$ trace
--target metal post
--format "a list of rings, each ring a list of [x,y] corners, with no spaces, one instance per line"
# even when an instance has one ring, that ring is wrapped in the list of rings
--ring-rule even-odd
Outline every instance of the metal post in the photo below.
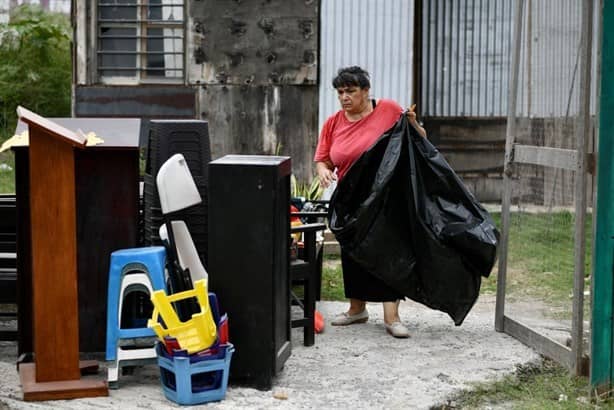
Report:
[[[508,243],[509,231],[509,216],[511,200],[511,183],[510,179],[513,143],[515,138],[516,128],[516,111],[518,88],[518,81],[521,41],[524,0],[518,0],[516,3],[514,19],[514,38],[512,56],[510,86],[508,92],[508,108],[505,155],[504,166],[504,189],[501,213],[502,229],[500,241],[498,271],[496,306],[495,319],[495,329],[500,332],[504,331],[504,312]]]
[[[526,66],[527,88],[527,114],[530,118],[532,111],[532,71],[531,67],[532,57],[532,44],[533,40],[532,25],[533,19],[532,6],[532,0],[527,0],[527,32],[525,37],[526,45],[526,56],[525,60]]]
[[[576,130],[577,152],[577,165],[575,185],[575,252],[574,275],[572,321],[572,353],[571,362],[573,367],[572,371],[579,376],[582,371],[583,345],[583,318],[584,296],[584,267],[586,243],[585,237],[586,195],[586,156],[591,127],[590,120],[591,74],[592,37],[593,25],[593,0],[583,1],[582,14],[581,37],[581,45],[580,50],[581,56],[578,121]]]
[[[422,107],[422,93],[423,89],[422,84],[423,68],[423,43],[423,10],[424,8],[422,0],[415,0],[414,6],[413,35],[413,57],[412,90],[412,97],[411,102],[417,104],[417,113],[420,118],[428,110]],[[426,28],[430,29],[427,21]]]
[[[602,20],[594,20],[597,25],[597,31],[595,39],[596,44],[594,51],[595,55],[596,73],[595,84],[597,84],[595,92],[595,118],[593,126],[594,134],[593,146],[592,148],[594,161],[596,161],[598,149],[600,129],[599,123],[600,103],[600,90],[601,78],[603,27]],[[592,186],[592,201],[593,206],[592,221],[592,229],[591,236],[594,240],[596,236],[597,220],[596,215],[597,193],[597,179],[596,164],[592,163],[592,176],[591,180]],[[594,296],[595,292],[594,285],[595,259],[593,256],[593,268],[591,272],[590,289],[590,304],[589,309],[591,313],[591,320],[589,324],[589,334],[592,334],[594,303]],[[602,0],[595,0],[597,11],[596,15],[600,17],[603,7]],[[589,357],[593,357],[591,343],[589,343]],[[589,380],[593,380],[592,379],[590,365],[589,368]],[[593,251],[595,245],[593,243]]]
[[[613,273],[614,237],[614,169],[610,161],[614,156],[614,117],[611,113],[614,109],[614,78],[611,74],[614,70],[614,9],[614,2],[604,1],[602,7],[602,47],[600,96],[598,162],[597,171],[596,234],[594,239],[593,294],[591,361],[590,383],[593,389],[610,391],[614,369],[612,364],[613,356],[613,290],[614,286]]]

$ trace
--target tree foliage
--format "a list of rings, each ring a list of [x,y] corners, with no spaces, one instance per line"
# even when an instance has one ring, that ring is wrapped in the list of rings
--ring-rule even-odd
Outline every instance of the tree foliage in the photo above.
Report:
[[[16,106],[21,105],[44,116],[55,117],[70,115],[71,86],[71,28],[69,18],[62,14],[45,12],[38,6],[25,5],[12,10],[9,23],[0,24],[0,141],[13,134],[16,124]]]

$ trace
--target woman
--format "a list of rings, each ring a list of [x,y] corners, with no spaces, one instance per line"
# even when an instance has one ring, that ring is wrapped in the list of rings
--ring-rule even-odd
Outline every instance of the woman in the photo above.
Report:
[[[354,162],[377,141],[380,136],[396,123],[403,111],[402,107],[392,100],[369,98],[370,83],[368,72],[357,66],[340,69],[331,84],[337,91],[338,98],[342,109],[327,119],[321,131],[314,159],[319,180],[322,186],[326,188],[335,180],[341,180]],[[405,297],[379,279],[364,270],[343,252],[341,256],[345,293],[350,302],[348,311],[337,315],[330,324],[339,326],[367,322],[366,301],[383,302],[385,328],[393,337],[404,338],[409,337],[409,332],[400,319],[398,312],[399,301]],[[427,132],[418,124],[413,105],[407,112],[409,121],[424,138]]]

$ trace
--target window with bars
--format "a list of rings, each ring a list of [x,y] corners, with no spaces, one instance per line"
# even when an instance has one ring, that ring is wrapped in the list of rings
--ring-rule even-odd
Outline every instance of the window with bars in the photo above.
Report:
[[[100,0],[97,5],[97,65],[98,77],[103,80],[130,79],[140,82],[181,81],[184,77],[184,0]]]

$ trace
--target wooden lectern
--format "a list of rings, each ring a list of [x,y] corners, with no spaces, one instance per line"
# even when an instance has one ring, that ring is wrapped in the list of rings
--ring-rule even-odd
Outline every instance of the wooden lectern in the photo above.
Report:
[[[96,369],[96,362],[79,362],[79,336],[76,225],[75,170],[74,148],[85,148],[86,138],[19,106],[17,112],[21,120],[29,125],[31,249],[35,363],[22,363],[19,368],[24,400],[29,401],[101,396],[109,395],[106,380],[81,378],[81,369]]]
[[[107,287],[110,259],[109,255],[115,250],[137,247],[139,234],[139,135],[142,120],[133,118],[48,118],[53,122],[69,130],[82,130],[101,138],[95,144],[74,151],[75,156],[77,253],[79,324],[79,349],[82,354],[105,352],[107,303]],[[17,215],[17,248],[18,354],[34,352],[33,334],[31,250],[29,148],[27,144],[12,146],[15,159],[15,172]],[[19,120],[14,134],[26,133],[29,125]]]

